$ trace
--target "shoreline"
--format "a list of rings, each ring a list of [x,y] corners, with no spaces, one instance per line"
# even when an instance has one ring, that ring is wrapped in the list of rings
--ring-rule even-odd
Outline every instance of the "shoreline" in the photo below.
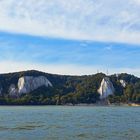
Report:
[[[111,107],[120,106],[133,107],[139,107],[140,105],[140,104],[132,103],[127,103],[129,104],[125,103],[121,103],[117,104],[119,103],[116,103],[112,104],[80,104],[70,105],[72,104],[60,105],[61,106],[87,106],[91,107],[89,106],[97,107],[101,107],[99,106],[104,107]]]
[[[140,104],[132,103],[127,105],[132,106],[139,107],[140,105]]]
[[[115,107],[120,106],[124,107],[122,106],[126,107],[124,106],[129,107],[140,107],[140,104],[134,103],[119,103],[105,104],[101,103],[89,104],[83,104],[85,103],[77,104],[73,104],[69,103],[71,104],[57,105],[40,105],[42,104],[38,105],[40,104],[34,105],[30,105],[32,104],[28,105],[24,104],[26,105],[0,105],[1,107],[4,106],[14,106],[12,107],[17,106],[28,106],[26,107],[30,106],[28,107],[33,106],[74,106],[72,107],[76,106],[74,107],[80,106],[78,107],[82,106],[80,107],[84,106],[82,107],[86,106],[84,107]]]

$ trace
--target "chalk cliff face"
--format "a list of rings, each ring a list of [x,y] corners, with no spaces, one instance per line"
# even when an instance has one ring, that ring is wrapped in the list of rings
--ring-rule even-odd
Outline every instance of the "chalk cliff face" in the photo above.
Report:
[[[109,95],[113,95],[114,93],[114,88],[112,83],[108,77],[106,77],[102,79],[100,87],[98,90],[98,92],[100,95],[100,99],[104,99],[108,97]]]
[[[45,77],[44,76],[34,77],[30,76],[27,76],[19,78],[18,83],[18,90],[19,94],[28,93],[42,86],[47,86],[45,87],[52,86],[51,82]]]
[[[51,83],[46,77],[42,76],[35,77],[31,76],[26,76],[19,78],[17,86],[17,89],[16,86],[13,84],[12,83],[9,89],[9,95],[13,97],[17,97],[23,94],[32,92],[34,90],[42,86],[47,86],[45,87],[51,86],[52,88],[52,84]]]
[[[125,88],[126,86],[126,82],[124,80],[120,80],[121,85]]]

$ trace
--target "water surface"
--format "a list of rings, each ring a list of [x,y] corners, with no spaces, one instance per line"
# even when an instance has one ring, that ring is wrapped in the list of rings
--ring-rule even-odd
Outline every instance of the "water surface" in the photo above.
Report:
[[[95,107],[61,106],[14,106],[10,107],[2,106],[0,108],[0,139],[3,140],[140,140],[140,107]]]

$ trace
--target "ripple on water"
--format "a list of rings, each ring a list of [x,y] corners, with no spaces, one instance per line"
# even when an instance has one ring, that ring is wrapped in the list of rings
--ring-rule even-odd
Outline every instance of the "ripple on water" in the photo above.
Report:
[[[37,140],[74,140],[72,139],[79,140],[140,140],[140,124],[139,126],[140,118],[140,108],[116,107],[108,107],[110,108],[104,107],[53,107],[48,107],[16,107],[12,108],[8,106],[5,110],[0,107],[0,139],[5,140],[10,140],[8,139],[16,140],[18,137],[18,140],[26,140],[30,139]]]

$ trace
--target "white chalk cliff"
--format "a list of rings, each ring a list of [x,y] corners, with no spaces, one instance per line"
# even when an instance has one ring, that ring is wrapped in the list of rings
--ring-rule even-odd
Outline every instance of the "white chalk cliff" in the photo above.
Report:
[[[9,94],[12,96],[23,95],[21,94],[29,93],[38,88],[42,86],[46,86],[47,87],[51,86],[52,88],[52,84],[51,83],[46,77],[42,76],[35,77],[31,76],[24,76],[20,78],[19,78],[17,86],[17,87],[16,89],[15,85],[12,84],[9,89]]]
[[[26,77],[21,77],[18,81],[18,91],[21,95],[23,93],[28,93],[42,86],[44,86],[49,87],[47,86],[52,86],[51,82],[45,77],[43,76],[36,77],[28,76],[24,76]]]
[[[107,77],[106,77],[102,79],[100,87],[98,90],[98,92],[100,95],[100,99],[106,99],[109,95],[113,95],[115,90],[114,89],[113,85],[109,78]]]

